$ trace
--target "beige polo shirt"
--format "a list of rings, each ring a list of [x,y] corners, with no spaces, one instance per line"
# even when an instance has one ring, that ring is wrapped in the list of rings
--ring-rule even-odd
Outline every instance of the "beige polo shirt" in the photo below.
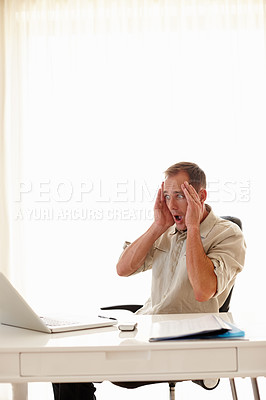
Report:
[[[218,312],[228,296],[238,274],[243,268],[246,248],[244,238],[241,230],[235,223],[228,221],[216,216],[208,205],[207,207],[210,212],[200,226],[200,231],[202,242],[206,255],[212,260],[217,278],[217,291],[213,298],[205,302],[198,302],[195,298],[193,289],[188,278],[186,263],[186,232],[182,232],[176,231],[174,226],[170,227],[154,244],[148,254],[143,265],[136,273],[148,270],[152,268],[152,279],[151,296],[137,314],[192,313]]]

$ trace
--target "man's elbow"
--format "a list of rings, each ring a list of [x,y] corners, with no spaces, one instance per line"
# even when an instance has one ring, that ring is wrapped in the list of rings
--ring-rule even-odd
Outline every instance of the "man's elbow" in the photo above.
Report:
[[[206,289],[204,290],[200,290],[194,291],[194,293],[196,301],[201,302],[205,302],[209,300],[215,295],[216,291],[216,289]]]
[[[124,276],[123,269],[121,268],[122,267],[117,264],[116,269],[118,275],[120,276]]]
[[[216,276],[213,276],[208,279],[206,279],[202,282],[198,282],[198,284],[194,286],[194,294],[196,301],[201,302],[205,302],[209,300],[216,294],[217,290],[217,280]]]
[[[116,270],[118,275],[122,277],[130,276],[129,275],[129,274],[127,270],[123,264],[123,263],[118,262],[118,264],[116,266]]]
[[[195,294],[195,297],[196,301],[201,302],[205,302],[209,300],[212,296],[209,296],[204,293],[199,293]]]

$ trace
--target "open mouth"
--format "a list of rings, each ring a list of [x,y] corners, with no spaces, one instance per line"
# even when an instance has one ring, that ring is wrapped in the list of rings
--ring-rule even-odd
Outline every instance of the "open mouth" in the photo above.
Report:
[[[178,222],[182,221],[183,217],[178,215],[174,215],[174,218],[176,222]]]

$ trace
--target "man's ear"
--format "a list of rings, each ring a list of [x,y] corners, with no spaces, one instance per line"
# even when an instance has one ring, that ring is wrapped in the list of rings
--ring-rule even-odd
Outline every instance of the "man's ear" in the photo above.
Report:
[[[201,188],[199,194],[200,202],[203,204],[206,200],[207,196],[207,192],[206,189],[202,188],[202,190]]]

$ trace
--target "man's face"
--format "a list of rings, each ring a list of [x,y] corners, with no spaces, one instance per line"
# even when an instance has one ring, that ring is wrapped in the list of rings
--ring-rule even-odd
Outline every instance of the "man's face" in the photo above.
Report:
[[[185,217],[187,209],[187,201],[182,189],[181,190],[181,186],[185,181],[189,181],[189,175],[185,172],[179,172],[179,173],[171,177],[166,178],[164,185],[164,195],[166,203],[174,219],[177,229],[182,231],[186,229],[185,221]]]

